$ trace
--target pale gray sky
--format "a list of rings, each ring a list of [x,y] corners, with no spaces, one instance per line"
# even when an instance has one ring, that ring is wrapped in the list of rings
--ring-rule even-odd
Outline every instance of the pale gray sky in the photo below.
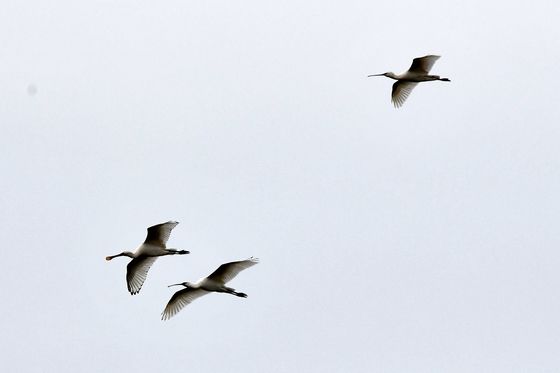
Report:
[[[340,1],[20,1],[4,0],[0,14],[0,197],[3,245],[0,357],[4,372],[215,372],[556,373],[560,370],[560,250],[560,112],[557,90],[560,54],[560,6],[557,1],[410,1],[406,2]],[[251,256],[261,257],[261,263],[239,275],[231,285],[249,295],[246,300],[217,293],[198,300],[167,323],[159,315],[174,290],[165,285],[206,276],[220,263]],[[124,278],[127,259],[105,262],[104,256],[136,247],[145,238],[145,227],[172,219],[180,221],[170,240],[169,246],[191,250],[191,255],[158,259],[138,297],[128,295]],[[421,83],[399,111],[390,104],[391,80],[366,78],[366,74],[406,70],[415,56],[442,54],[432,72],[451,78],[452,83]]]

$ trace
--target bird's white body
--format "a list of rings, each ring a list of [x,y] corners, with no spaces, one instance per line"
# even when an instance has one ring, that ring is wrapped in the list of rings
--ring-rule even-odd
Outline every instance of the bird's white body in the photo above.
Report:
[[[240,297],[247,297],[247,294],[238,292],[233,288],[225,286],[226,283],[234,278],[241,271],[258,263],[258,259],[254,258],[250,258],[246,260],[227,263],[223,264],[210,275],[200,279],[194,283],[186,282],[170,285],[171,286],[184,286],[185,288],[176,292],[171,298],[162,313],[162,320],[167,320],[172,317],[187,305],[196,299],[211,292],[228,293]]]
[[[172,230],[179,223],[174,221],[170,221],[165,223],[159,224],[148,228],[148,233],[145,240],[134,252],[126,251],[119,254],[106,257],[106,260],[111,260],[116,257],[125,256],[133,258],[127,266],[127,273],[126,277],[128,290],[133,295],[139,293],[149,270],[152,265],[158,257],[168,255],[187,254],[190,252],[185,250],[167,249],[166,244]]]
[[[409,70],[401,74],[396,74],[392,72],[388,72],[381,74],[376,74],[370,75],[367,77],[378,76],[385,76],[392,79],[397,80],[397,82],[393,84],[392,93],[392,101],[395,107],[399,107],[403,105],[412,90],[418,83],[422,82],[439,80],[442,81],[451,81],[447,78],[442,78],[437,75],[429,75],[429,72],[434,64],[441,56],[429,55],[419,58],[415,58]]]
[[[396,74],[389,72],[384,75],[390,78],[398,81],[415,82],[421,82],[438,80],[442,79],[436,75],[430,75],[420,74],[416,72],[407,71],[401,74]]]
[[[211,291],[226,291],[231,288],[226,287],[225,284],[220,281],[215,281],[208,278],[202,278],[197,281],[197,286],[202,289],[204,290]]]
[[[194,283],[186,282],[188,287],[194,289],[199,289],[204,290],[208,292],[227,292],[232,289],[220,282],[212,280],[206,277],[200,279]]]
[[[169,251],[165,248],[158,245],[156,245],[149,243],[142,243],[135,251],[133,254],[135,258],[142,256],[156,257],[161,256],[170,255]]]

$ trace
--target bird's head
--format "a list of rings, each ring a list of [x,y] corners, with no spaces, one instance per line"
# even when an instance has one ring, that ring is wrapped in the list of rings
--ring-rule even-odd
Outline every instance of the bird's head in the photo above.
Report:
[[[129,251],[124,251],[119,254],[108,256],[107,255],[105,259],[108,261],[112,260],[114,258],[122,256],[126,256],[131,258],[135,258],[134,253],[133,253]]]
[[[174,284],[167,286],[170,287],[177,286],[181,286],[181,285],[187,288],[189,288],[193,287],[191,283],[189,282],[184,282],[180,283]]]
[[[374,74],[368,75],[368,77],[381,76],[389,77],[390,78],[394,78],[396,75],[392,72],[386,72],[384,73],[378,74]]]

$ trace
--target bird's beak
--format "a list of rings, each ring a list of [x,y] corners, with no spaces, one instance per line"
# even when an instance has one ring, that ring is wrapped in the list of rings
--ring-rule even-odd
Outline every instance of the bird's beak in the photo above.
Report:
[[[123,256],[125,255],[123,251],[122,253],[121,253],[114,255],[106,256],[105,260],[109,261],[117,257]]]
[[[175,286],[179,286],[183,284],[181,283],[177,283],[179,284],[174,284],[167,286],[170,287]]]
[[[376,74],[368,75],[368,77],[379,76],[384,76],[384,73],[380,73],[382,74]]]

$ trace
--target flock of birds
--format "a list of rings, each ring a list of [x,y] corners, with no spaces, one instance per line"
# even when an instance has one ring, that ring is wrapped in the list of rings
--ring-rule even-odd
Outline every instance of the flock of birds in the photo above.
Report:
[[[172,230],[179,223],[175,221],[170,221],[149,227],[147,236],[144,242],[139,246],[135,252],[125,251],[118,254],[105,257],[108,261],[120,256],[125,256],[133,258],[127,266],[126,278],[128,290],[132,295],[139,293],[146,278],[149,270],[158,257],[169,255],[179,255],[190,254],[187,250],[168,249],[166,245]],[[162,320],[168,320],[193,301],[198,298],[211,292],[227,293],[244,298],[248,295],[225,285],[242,271],[258,263],[258,259],[252,257],[248,259],[223,264],[208,276],[200,279],[196,283],[183,282],[168,286],[183,286],[184,288],[176,292],[170,299],[162,313]],[[392,72],[368,75],[368,77],[383,76],[396,80],[392,88],[391,100],[396,108],[402,106],[415,86],[420,82],[433,81],[439,80],[449,82],[449,78],[443,78],[438,75],[430,75],[429,73],[434,64],[440,56],[428,55],[423,57],[415,58],[409,70],[399,75]]]
[[[109,261],[116,257],[125,256],[132,258],[127,267],[126,279],[128,290],[132,296],[139,293],[146,279],[149,270],[158,257],[169,255],[182,255],[191,253],[186,250],[168,249],[166,245],[172,231],[179,223],[175,221],[171,221],[149,227],[146,239],[134,252],[125,251],[115,255],[107,256],[105,260]],[[208,276],[200,279],[196,283],[184,282],[168,286],[183,286],[184,288],[176,292],[168,302],[162,314],[162,320],[168,320],[176,314],[187,305],[196,299],[211,292],[227,293],[240,297],[246,298],[247,294],[239,292],[225,284],[237,276],[241,271],[258,263],[258,259],[252,257],[248,259],[223,264]]]

